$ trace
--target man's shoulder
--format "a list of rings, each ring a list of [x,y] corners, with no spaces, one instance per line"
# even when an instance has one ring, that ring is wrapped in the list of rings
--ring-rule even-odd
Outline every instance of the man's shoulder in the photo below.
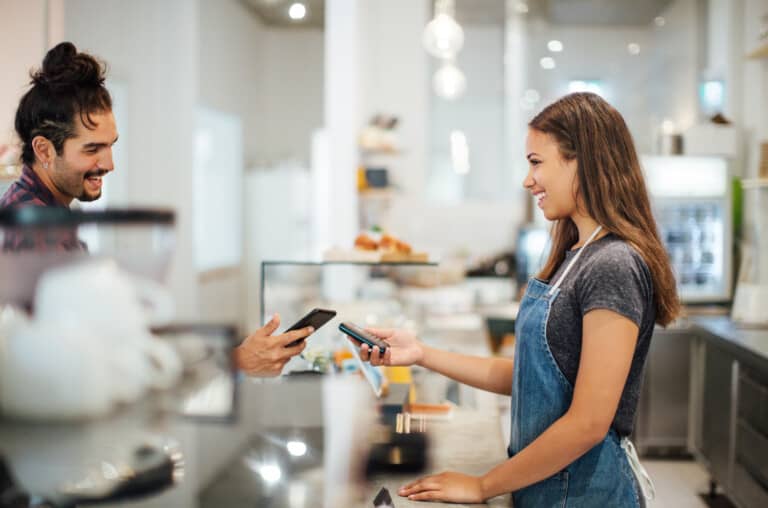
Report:
[[[27,189],[17,181],[10,186],[0,199],[0,209],[17,208],[29,206],[49,206],[41,197]]]

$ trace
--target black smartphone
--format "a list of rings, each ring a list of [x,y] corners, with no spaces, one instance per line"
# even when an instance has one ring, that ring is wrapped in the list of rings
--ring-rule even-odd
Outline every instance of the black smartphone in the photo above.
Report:
[[[339,326],[339,330],[359,341],[367,344],[372,348],[374,346],[378,346],[382,355],[383,355],[389,345],[381,339],[367,332],[360,327],[350,322],[342,322]]]
[[[308,313],[297,322],[286,330],[285,333],[310,326],[316,331],[325,324],[336,316],[336,311],[327,309],[315,308]],[[285,347],[292,347],[297,345],[306,339],[299,339],[286,345]]]

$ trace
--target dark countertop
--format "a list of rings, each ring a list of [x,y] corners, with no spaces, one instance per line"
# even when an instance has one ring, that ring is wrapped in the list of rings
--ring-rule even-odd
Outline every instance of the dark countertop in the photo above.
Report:
[[[751,328],[735,324],[729,317],[719,316],[717,317],[698,317],[690,319],[694,331],[700,331],[705,338],[713,341],[733,354],[739,360],[753,367],[768,372],[768,328]]]

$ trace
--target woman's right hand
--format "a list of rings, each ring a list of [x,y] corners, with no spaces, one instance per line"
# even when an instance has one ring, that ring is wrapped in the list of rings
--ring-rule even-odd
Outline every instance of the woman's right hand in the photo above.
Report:
[[[425,353],[425,347],[414,334],[405,330],[391,329],[365,328],[366,331],[384,340],[389,346],[382,357],[378,345],[373,348],[350,337],[351,341],[360,347],[360,356],[363,361],[369,361],[372,365],[399,366],[408,366],[422,363]]]

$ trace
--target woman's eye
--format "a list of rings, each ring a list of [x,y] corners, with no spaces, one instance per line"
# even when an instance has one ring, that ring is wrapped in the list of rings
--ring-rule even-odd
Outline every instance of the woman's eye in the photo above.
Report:
[[[540,164],[542,162],[538,160],[529,160],[529,162],[532,166],[536,166]]]

